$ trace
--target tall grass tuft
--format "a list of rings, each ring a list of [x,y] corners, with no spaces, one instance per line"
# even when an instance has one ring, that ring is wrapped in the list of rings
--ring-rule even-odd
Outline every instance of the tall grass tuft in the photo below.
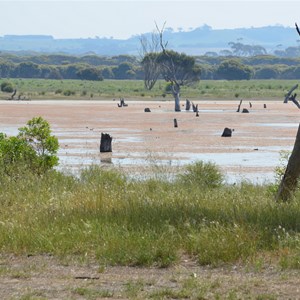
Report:
[[[224,179],[223,175],[217,166],[211,162],[205,163],[203,161],[199,161],[187,166],[183,174],[178,175],[178,183],[189,186],[196,186],[202,189],[207,189],[219,187],[222,183]]]

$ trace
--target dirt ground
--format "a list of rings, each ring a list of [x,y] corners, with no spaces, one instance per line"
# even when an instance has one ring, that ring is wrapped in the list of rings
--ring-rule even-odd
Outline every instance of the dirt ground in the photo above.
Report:
[[[249,109],[249,113],[236,113],[239,100],[229,101],[193,101],[199,108],[199,118],[193,111],[185,112],[185,101],[182,101],[182,112],[174,112],[174,101],[131,101],[124,99],[128,106],[119,108],[117,100],[95,101],[55,101],[51,100],[35,101],[0,101],[0,131],[10,134],[16,134],[18,127],[24,126],[27,121],[35,116],[41,116],[48,120],[55,135],[59,138],[60,146],[60,169],[74,168],[79,169],[90,164],[112,165],[123,168],[132,173],[154,164],[176,167],[198,160],[211,161],[216,163],[228,175],[234,174],[235,178],[244,176],[250,178],[254,176],[261,179],[273,176],[275,167],[278,166],[280,150],[291,151],[299,123],[299,109],[292,103],[284,104],[281,100],[275,101],[266,100],[262,101],[243,101],[241,108]],[[113,138],[113,153],[99,153],[101,133],[109,133]],[[234,129],[232,137],[228,138],[220,137],[225,127]],[[174,118],[177,118],[178,128],[174,127]],[[143,112],[146,107],[150,108],[151,112]]]
[[[270,266],[263,268],[251,268],[236,266],[217,268],[202,267],[191,261],[183,259],[178,265],[165,269],[129,267],[107,267],[99,266],[96,262],[90,263],[80,263],[66,259],[62,261],[50,256],[32,256],[28,257],[0,256],[0,299],[7,299],[145,299],[252,299],[300,299],[300,271],[280,271]]]

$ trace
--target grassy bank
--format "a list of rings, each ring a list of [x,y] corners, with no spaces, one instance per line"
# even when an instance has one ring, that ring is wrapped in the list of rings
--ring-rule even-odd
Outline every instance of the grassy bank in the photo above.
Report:
[[[172,99],[172,96],[165,91],[166,85],[166,81],[159,81],[151,91],[145,90],[143,81],[133,80],[111,80],[97,81],[64,80],[26,79],[0,79],[0,84],[4,81],[10,81],[17,90],[16,100],[19,96],[34,99],[107,99],[125,97],[123,98],[142,99],[146,100],[153,99]],[[282,99],[289,89],[299,81],[293,80],[260,80],[238,81],[210,81],[206,80],[189,87],[183,87],[181,94],[182,98],[197,99],[269,99]],[[8,99],[11,93],[6,93],[0,92],[0,99]]]
[[[275,203],[270,186],[257,186],[245,183],[238,186],[228,186],[221,183],[222,176],[214,169],[206,169],[197,163],[196,168],[188,169],[185,174],[173,182],[151,179],[144,181],[131,181],[116,171],[106,171],[95,166],[83,171],[79,178],[55,172],[51,172],[41,177],[30,174],[13,180],[1,176],[0,209],[0,248],[2,254],[8,253],[32,255],[39,254],[50,254],[64,258],[74,256],[83,260],[96,259],[100,265],[121,265],[166,267],[177,263],[183,255],[188,255],[202,265],[220,266],[224,264],[240,264],[259,266],[272,263],[281,268],[300,268],[300,262],[300,209],[299,194],[292,202],[283,204]]]

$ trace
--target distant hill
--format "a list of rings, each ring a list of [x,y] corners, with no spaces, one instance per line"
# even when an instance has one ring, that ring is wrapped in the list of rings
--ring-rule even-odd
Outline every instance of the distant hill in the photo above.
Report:
[[[167,47],[179,52],[184,52],[191,55],[202,55],[207,52],[212,51],[217,52],[230,49],[229,42],[238,42],[251,45],[259,45],[265,48],[270,54],[279,49],[298,46],[297,43],[299,36],[294,28],[279,26],[270,26],[255,28],[221,29],[216,30],[205,24],[204,26],[188,31],[175,32],[171,29],[167,29],[164,34],[164,39],[169,42]],[[48,35],[6,35],[0,38],[0,51],[17,52],[33,52],[56,53],[63,53],[79,55],[91,53],[102,55],[118,55],[123,54],[138,55],[140,47],[139,36],[134,36],[125,40],[102,38],[59,39],[56,39]],[[150,33],[145,33],[145,35],[150,35]]]

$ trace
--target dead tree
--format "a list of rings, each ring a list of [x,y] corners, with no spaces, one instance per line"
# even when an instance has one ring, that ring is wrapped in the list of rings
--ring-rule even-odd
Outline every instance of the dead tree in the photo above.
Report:
[[[196,112],[197,114],[198,110],[198,104],[194,105],[192,102],[193,112]]]
[[[127,107],[128,105],[127,103],[126,105],[124,98],[120,98],[120,104],[118,104],[118,107]]]
[[[17,91],[16,89],[15,89],[12,94],[10,98],[9,99],[9,100],[13,100],[15,95],[16,95]]]
[[[293,95],[289,97],[290,102],[291,100],[300,110],[300,105],[298,101],[296,99],[297,93],[294,93]]]
[[[276,201],[287,201],[291,198],[297,187],[300,175],[300,123],[299,125],[294,145],[293,150],[289,158],[287,166],[283,177],[280,184],[276,197]],[[284,102],[285,103],[290,100],[292,92],[299,86],[295,85],[289,92],[286,96]],[[300,30],[295,22],[296,30],[300,36]],[[296,94],[294,94],[294,101],[296,97]]]
[[[288,103],[288,100],[290,100],[290,96],[291,96],[293,91],[298,88],[298,84],[294,85],[296,86],[293,86],[285,96],[284,103]]]
[[[290,199],[297,187],[298,180],[300,175],[300,154],[299,156],[300,150],[300,125],[299,125],[293,150],[288,161],[288,162],[285,173],[281,181],[276,198],[276,200],[287,201]]]
[[[169,83],[168,90],[173,96],[175,101],[175,111],[177,112],[181,111],[180,102],[180,92],[182,86],[186,86],[199,81],[200,73],[200,69],[196,64],[195,58],[191,56],[171,50],[167,50],[167,42],[164,42],[163,37],[164,26],[160,30],[156,24],[157,34],[157,38],[154,39],[155,51],[147,51],[147,43],[142,40],[143,44],[144,55],[141,63],[145,76],[144,82],[146,87],[151,90],[160,74],[165,81]],[[157,47],[157,46],[159,46],[159,51]]]
[[[238,106],[238,108],[236,112],[240,112],[241,105],[243,100],[240,100],[240,102]]]

